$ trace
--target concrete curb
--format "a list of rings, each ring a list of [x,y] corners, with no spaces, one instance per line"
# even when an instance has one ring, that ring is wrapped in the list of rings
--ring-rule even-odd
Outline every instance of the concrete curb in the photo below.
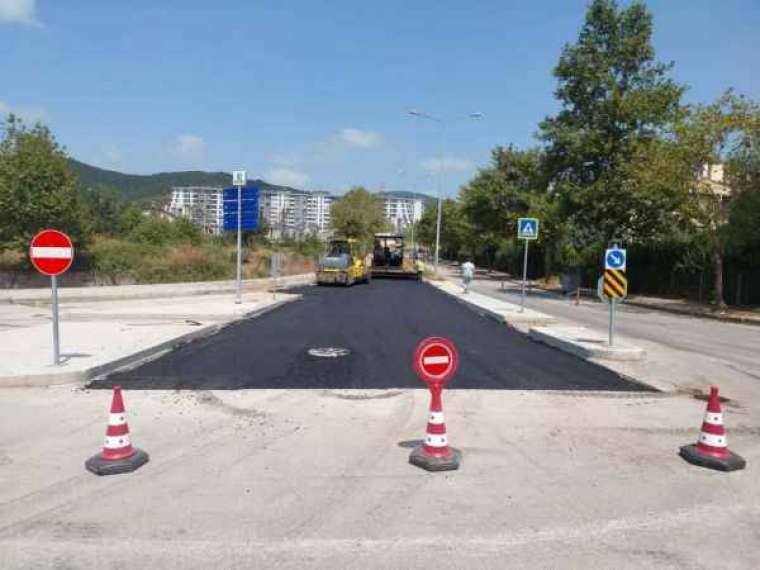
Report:
[[[529,335],[532,339],[571,354],[587,359],[591,358],[616,361],[643,361],[646,355],[645,350],[632,346],[621,346],[609,347],[601,337],[585,327],[558,327],[534,327],[530,329]]]
[[[524,313],[508,310],[502,311],[497,309],[484,306],[477,303],[472,299],[453,292],[445,286],[451,284],[451,281],[435,282],[425,281],[427,283],[442,292],[452,297],[456,300],[482,316],[487,316],[503,324],[512,325],[545,325],[554,322],[554,318],[548,315],[529,309]],[[499,303],[503,305],[511,305],[513,304],[493,298],[493,303]],[[475,295],[489,296],[479,293],[472,293]]]
[[[235,292],[236,286],[235,281],[217,281],[218,282],[171,283],[119,286],[81,287],[59,288],[59,299],[61,303],[72,302],[89,302],[146,299],[202,295],[210,295]],[[275,284],[277,289],[314,283],[315,277],[313,273],[279,277],[275,283],[269,278],[242,280],[242,292],[268,290]],[[50,290],[46,288],[40,289],[12,289],[0,290],[0,303],[38,305],[44,306],[50,304]]]
[[[79,383],[89,383],[119,370],[126,370],[137,366],[162,355],[183,345],[215,334],[224,328],[244,319],[257,317],[276,309],[288,303],[300,299],[295,296],[287,299],[283,299],[240,315],[221,323],[213,323],[129,355],[87,369],[67,372],[65,371],[42,374],[0,377],[0,388],[39,387],[55,386]]]

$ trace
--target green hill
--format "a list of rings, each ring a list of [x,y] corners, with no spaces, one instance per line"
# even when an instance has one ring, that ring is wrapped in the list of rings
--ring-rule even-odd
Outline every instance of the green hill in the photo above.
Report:
[[[127,174],[111,170],[103,169],[89,165],[73,159],[69,159],[70,166],[79,177],[80,185],[84,188],[103,190],[114,192],[123,199],[136,202],[161,201],[168,199],[172,186],[229,186],[231,181],[231,173],[221,172],[185,171],[160,173],[149,175]],[[249,181],[263,190],[270,189],[274,190],[283,189],[288,189],[288,187],[273,185],[261,180]]]
[[[126,201],[143,203],[152,202],[162,202],[168,200],[172,186],[230,186],[231,174],[223,172],[190,171],[168,172],[146,175],[127,174],[116,171],[99,168],[73,159],[69,159],[70,166],[79,177],[82,188],[110,191]],[[408,198],[413,196],[425,200],[427,208],[435,204],[435,199],[427,195],[400,191],[389,191],[384,194]],[[295,190],[290,187],[275,185],[259,179],[249,181],[261,190]]]

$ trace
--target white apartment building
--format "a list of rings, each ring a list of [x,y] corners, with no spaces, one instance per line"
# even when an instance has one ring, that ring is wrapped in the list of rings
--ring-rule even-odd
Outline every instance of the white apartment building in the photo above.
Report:
[[[211,234],[220,234],[223,226],[223,191],[222,187],[192,186],[190,187],[173,187],[170,202],[166,209],[167,213],[174,217],[185,217],[201,228],[205,232]]]
[[[329,230],[331,218],[331,207],[337,197],[325,191],[316,191],[310,193],[307,200],[305,219],[307,230],[322,234],[326,233]]]
[[[273,236],[292,235],[302,235],[308,233],[313,233],[323,235],[328,231],[330,222],[330,208],[335,197],[327,192],[317,191],[313,192],[298,190],[280,190],[278,191],[265,191],[260,193],[260,204],[262,211],[262,216],[266,221]]]
[[[273,237],[300,235],[309,233],[325,236],[329,233],[330,227],[332,205],[338,197],[326,191],[307,191],[291,189],[280,190],[259,190],[259,218],[267,224]],[[194,186],[192,187],[173,187],[171,199],[166,211],[170,216],[187,218],[210,234],[220,234],[223,230],[223,188]],[[400,231],[421,219],[424,212],[424,203],[423,199],[397,195],[391,192],[382,195],[385,216],[393,225],[396,231]]]
[[[424,213],[424,203],[422,199],[403,196],[397,196],[389,193],[383,195],[385,217],[392,223],[397,231],[409,226],[421,220]]]

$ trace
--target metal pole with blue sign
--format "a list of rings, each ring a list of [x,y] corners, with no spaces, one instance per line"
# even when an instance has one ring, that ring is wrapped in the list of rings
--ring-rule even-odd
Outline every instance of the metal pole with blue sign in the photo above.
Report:
[[[608,343],[610,347],[614,347],[615,321],[615,314],[616,304],[626,296],[627,292],[626,263],[626,250],[613,243],[605,252],[605,272],[600,282],[599,287],[603,296],[609,299],[610,306],[609,327],[609,336]]]
[[[247,183],[246,170],[233,171],[233,188],[223,189],[223,223],[225,231],[237,230],[237,256],[236,279],[236,303],[240,304],[242,300],[242,231],[256,229],[258,218],[258,188],[246,188]]]
[[[528,249],[529,240],[538,240],[539,222],[538,218],[519,218],[517,226],[518,232],[518,239],[525,239],[524,248],[524,255],[523,274],[521,292],[521,299],[520,312],[524,312],[526,283],[527,279]]]

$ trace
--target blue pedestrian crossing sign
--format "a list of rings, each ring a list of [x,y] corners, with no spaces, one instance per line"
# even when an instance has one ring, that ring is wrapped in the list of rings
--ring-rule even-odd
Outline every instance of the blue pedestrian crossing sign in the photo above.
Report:
[[[518,239],[535,240],[538,238],[539,224],[539,220],[536,218],[518,218]]]
[[[605,270],[626,270],[626,250],[621,248],[614,247],[606,250],[605,257]]]

